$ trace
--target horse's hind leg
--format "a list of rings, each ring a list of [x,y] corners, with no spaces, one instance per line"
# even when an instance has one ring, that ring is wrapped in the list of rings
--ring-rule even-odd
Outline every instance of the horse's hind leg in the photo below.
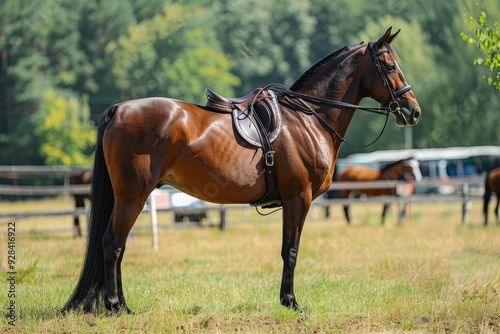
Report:
[[[75,210],[73,224],[74,235],[75,237],[79,236],[78,237],[82,236],[81,231],[79,218],[79,214],[78,209],[83,208],[85,208],[84,197],[80,195],[76,195],[74,196],[75,204]]]
[[[125,249],[126,240],[131,229],[137,217],[142,209],[144,203],[139,200],[127,200],[116,198],[113,213],[110,222],[102,240],[104,255],[105,287],[105,291],[104,302],[106,309],[115,311],[122,310],[130,312],[126,304],[122,288],[121,267],[121,263]]]
[[[127,313],[132,313],[132,311],[128,308],[126,304],[122,285],[121,268],[121,264],[125,250],[126,246],[126,242],[122,248],[122,250],[118,259],[117,264],[117,283],[118,301],[119,303]]]

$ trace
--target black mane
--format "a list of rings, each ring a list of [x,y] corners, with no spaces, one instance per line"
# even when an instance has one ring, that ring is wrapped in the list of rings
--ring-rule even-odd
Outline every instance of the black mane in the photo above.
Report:
[[[293,91],[300,89],[304,83],[310,79],[318,70],[332,59],[354,48],[364,44],[364,42],[360,42],[360,43],[352,45],[347,45],[336,51],[323,58],[310,68],[289,88]]]

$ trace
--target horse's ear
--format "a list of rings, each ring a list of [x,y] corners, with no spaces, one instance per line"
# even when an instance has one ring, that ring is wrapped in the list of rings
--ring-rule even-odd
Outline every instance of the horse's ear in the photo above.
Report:
[[[375,49],[378,50],[383,46],[388,43],[391,38],[391,33],[392,27],[389,27],[388,29],[383,36],[379,38],[379,39],[375,44]],[[398,33],[394,34],[397,35],[397,34]]]
[[[400,28],[398,31],[390,36],[387,42],[388,42],[390,45],[399,33],[401,30]]]

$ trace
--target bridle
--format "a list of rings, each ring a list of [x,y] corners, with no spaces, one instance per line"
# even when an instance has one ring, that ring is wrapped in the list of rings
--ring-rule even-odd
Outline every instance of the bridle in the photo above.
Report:
[[[324,126],[331,132],[335,134],[342,142],[354,148],[365,148],[375,143],[382,135],[387,125],[389,113],[391,112],[404,118],[405,122],[408,123],[405,115],[401,112],[399,104],[396,99],[405,93],[411,90],[411,86],[407,84],[403,87],[395,91],[390,84],[386,74],[383,70],[378,57],[383,54],[389,52],[389,48],[377,52],[374,48],[375,42],[369,42],[368,47],[376,68],[382,79],[384,85],[388,88],[390,96],[386,102],[377,108],[357,105],[308,95],[292,91],[285,86],[280,84],[270,84],[262,88],[262,90],[270,89],[274,92],[279,100],[284,100],[291,109],[302,112],[309,115],[314,115],[320,122]],[[311,107],[309,103],[320,105],[326,105],[339,108],[348,108],[357,109],[386,116],[384,125],[380,133],[373,141],[368,144],[361,146],[352,145],[334,128]],[[372,87],[374,81],[375,69],[372,78]]]
[[[375,67],[378,71],[382,79],[384,85],[388,88],[390,96],[386,102],[381,106],[386,108],[390,111],[396,114],[400,114],[407,122],[405,115],[401,113],[399,105],[396,98],[411,90],[411,86],[407,84],[401,88],[394,91],[388,80],[386,73],[383,70],[378,57],[383,54],[389,52],[389,47],[387,44],[385,50],[376,51],[374,48],[375,42],[369,42],[368,45],[371,54],[374,61]],[[372,86],[373,84],[374,78],[372,78]]]

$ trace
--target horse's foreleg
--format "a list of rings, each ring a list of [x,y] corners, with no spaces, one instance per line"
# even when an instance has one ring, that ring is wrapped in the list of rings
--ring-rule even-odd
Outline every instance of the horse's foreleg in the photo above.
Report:
[[[497,225],[500,225],[499,214],[500,199],[500,195],[498,196],[497,197],[497,201],[495,209],[494,213],[495,212],[496,221]]]
[[[381,219],[381,224],[384,224],[385,222],[385,220],[386,214],[390,206],[390,204],[384,203]]]
[[[80,237],[82,236],[81,231],[79,219],[79,215],[76,213],[74,214],[73,225],[74,237]]]
[[[102,242],[104,254],[105,289],[104,302],[106,309],[115,311],[122,310],[130,312],[126,304],[122,289],[121,266],[121,262],[124,253],[126,240],[131,229],[138,215],[143,207],[137,203],[118,201],[115,205],[112,217],[107,229],[103,237]]]
[[[349,205],[348,204],[344,204],[343,207],[344,215],[347,223],[350,224],[351,221],[349,209]],[[349,199],[355,197],[354,193],[351,191],[343,191],[342,193],[342,197]]]
[[[281,255],[284,263],[280,293],[280,301],[283,306],[290,307],[296,310],[300,308],[296,300],[294,293],[294,272],[296,265],[301,234],[304,222],[310,207],[310,201],[308,202],[301,198],[300,200],[284,202],[283,209],[283,235]]]
[[[404,203],[402,204],[398,204],[399,209],[400,207],[398,219],[398,223],[403,223],[406,219],[408,208],[408,203]]]
[[[349,209],[349,205],[345,204],[343,206],[344,215],[346,220],[349,225],[350,223],[350,218]]]

